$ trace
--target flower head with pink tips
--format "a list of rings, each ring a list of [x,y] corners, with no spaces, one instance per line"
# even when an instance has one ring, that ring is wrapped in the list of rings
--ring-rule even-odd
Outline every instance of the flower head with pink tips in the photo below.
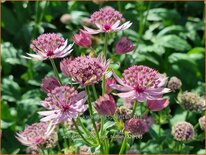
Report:
[[[78,83],[83,87],[94,84],[98,83],[101,79],[103,75],[106,71],[109,65],[109,61],[105,61],[107,60],[101,55],[100,54],[97,58],[89,56],[84,56],[76,57],[76,58],[72,60],[73,59],[66,58],[61,61],[60,66],[62,73],[66,76],[67,76],[71,77],[74,81]]]
[[[72,48],[73,44],[71,44],[67,46],[67,40],[65,41],[63,37],[59,36],[58,34],[52,33],[47,33],[40,35],[35,41],[34,39],[30,45],[30,47],[35,53],[36,51],[36,54],[32,54],[28,53],[26,54],[30,57],[23,57],[30,59],[39,60],[43,61],[42,60],[58,58],[62,58],[66,56],[71,53],[73,49]]]
[[[46,122],[38,122],[40,123],[35,123],[26,127],[24,131],[17,133],[16,137],[23,145],[30,146],[34,146],[41,145],[45,143],[47,139],[49,139],[51,134],[54,130],[55,126],[52,126],[50,122],[50,124]]]
[[[168,102],[161,96],[165,93],[171,92],[170,91],[170,89],[166,88],[165,87],[165,86],[167,82],[167,77],[164,75],[159,73],[155,70],[146,66],[141,65],[139,66],[135,65],[125,70],[123,74],[123,79],[121,79],[115,74],[113,74],[115,79],[116,79],[119,84],[114,84],[110,85],[111,88],[124,92],[122,93],[115,94],[122,98],[129,98],[132,100],[137,100],[138,102],[151,101],[149,106],[153,111],[153,109],[156,111],[167,106]],[[155,107],[155,106],[151,104],[157,104],[158,106],[159,107]],[[154,102],[157,101],[159,102]]]
[[[90,34],[97,34],[103,32],[107,33],[110,32],[115,32],[127,29],[132,25],[132,23],[128,21],[120,26],[120,23],[124,21],[124,19],[122,15],[119,11],[117,11],[111,7],[105,7],[101,9],[100,10],[95,12],[91,15],[90,22],[98,28],[97,30],[86,27],[84,27],[86,31]]]
[[[41,116],[45,116],[40,120],[43,121],[52,121],[54,125],[55,124],[60,123],[66,121],[70,121],[73,119],[78,117],[78,115],[83,113],[87,108],[87,106],[83,104],[87,101],[86,93],[83,91],[79,93],[73,88],[68,86],[59,86],[61,87],[57,87],[49,93],[48,92],[48,96],[43,102],[42,100],[41,105],[49,110],[50,111],[46,111],[38,112]]]

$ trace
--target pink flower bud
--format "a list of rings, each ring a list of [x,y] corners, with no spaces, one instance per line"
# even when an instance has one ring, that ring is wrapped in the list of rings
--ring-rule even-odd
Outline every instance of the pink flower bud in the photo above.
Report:
[[[52,76],[49,77],[46,77],[42,80],[41,87],[44,92],[47,93],[51,92],[53,89],[61,85],[60,84],[57,80],[55,80],[57,79]]]
[[[73,41],[76,42],[74,43],[80,46],[85,48],[89,48],[91,45],[92,44],[91,35],[86,32],[82,30],[81,29],[79,34],[75,34],[73,37]]]
[[[111,95],[107,95],[106,93],[106,95],[99,97],[95,103],[95,107],[97,111],[100,115],[111,116],[109,115],[114,115],[114,114],[116,110],[116,104],[114,99]]]
[[[131,40],[130,40],[126,37],[122,37],[117,43],[115,47],[115,49],[116,53],[121,55],[122,54],[123,54],[133,51],[135,47],[132,42]]]

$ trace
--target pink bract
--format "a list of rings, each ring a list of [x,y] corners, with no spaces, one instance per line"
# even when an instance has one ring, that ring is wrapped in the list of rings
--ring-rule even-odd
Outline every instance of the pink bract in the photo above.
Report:
[[[113,115],[114,115],[114,114],[116,110],[116,104],[114,98],[110,95],[105,94],[104,96],[100,96],[95,103],[95,108],[100,115],[108,116]]]
[[[74,43],[85,48],[89,48],[91,45],[92,44],[91,35],[86,32],[82,30],[81,29],[79,34],[75,34],[73,37],[73,41],[76,42]]]
[[[117,43],[115,46],[115,52],[118,54],[124,54],[132,51],[136,48],[135,47],[132,42],[131,40],[130,40],[126,37],[122,37]]]

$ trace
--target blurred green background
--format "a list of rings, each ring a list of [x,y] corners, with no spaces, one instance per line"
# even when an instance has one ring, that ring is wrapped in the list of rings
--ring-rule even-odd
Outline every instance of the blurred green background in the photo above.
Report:
[[[57,1],[47,2],[30,2],[26,1],[20,2],[2,2],[1,7],[1,13],[2,17],[1,26],[1,35],[2,85],[1,118],[2,138],[2,153],[25,153],[24,147],[14,137],[16,131],[23,130],[26,124],[30,124],[39,120],[37,112],[39,108],[37,103],[46,96],[39,88],[41,80],[47,75],[52,75],[52,69],[49,62],[33,62],[20,57],[27,52],[31,52],[29,47],[31,40],[43,33],[54,32],[62,34],[64,38],[68,38],[70,43],[72,35],[85,25],[88,25],[88,17],[95,11],[104,6],[111,6],[118,10],[122,13],[126,20],[133,22],[131,28],[123,32],[119,32],[116,34],[111,34],[109,42],[109,54],[113,62],[112,67],[121,72],[132,64],[140,64],[152,67],[162,73],[166,73],[169,77],[176,76],[182,80],[183,86],[181,89],[196,92],[202,96],[204,93],[205,78],[204,61],[205,54],[204,49],[204,2],[113,2],[99,2],[95,0],[95,2],[61,2]],[[137,47],[135,52],[120,56],[115,54],[114,49],[114,45],[122,35],[129,37]],[[178,120],[185,120],[185,113],[176,102],[176,96],[171,96],[170,113],[171,117],[166,118],[171,124]],[[188,147],[186,153],[200,153],[204,147],[204,136],[200,140],[192,144],[193,147]],[[93,45],[96,52],[101,52],[103,45],[102,39],[97,35],[93,37]],[[71,55],[75,56],[80,55],[82,51],[89,53],[87,50],[74,46],[74,50]],[[196,124],[198,119],[202,115],[192,114],[190,117],[191,123]],[[155,149],[151,147],[147,153]],[[61,60],[56,60],[57,65]],[[170,126],[165,125],[165,130]],[[165,150],[172,153],[171,150]]]

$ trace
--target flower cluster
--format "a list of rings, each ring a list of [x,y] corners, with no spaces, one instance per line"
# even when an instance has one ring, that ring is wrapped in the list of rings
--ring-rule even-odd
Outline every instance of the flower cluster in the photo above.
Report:
[[[94,58],[89,56],[80,56],[82,57],[78,57],[72,60],[67,58],[61,61],[60,67],[62,72],[65,76],[70,76],[74,81],[78,83],[82,86],[85,86],[97,83],[100,81],[103,75],[106,71],[108,67],[109,63],[110,62],[106,62],[103,57],[99,56],[98,58]]]
[[[122,73],[118,72],[114,66],[109,64],[111,61],[106,59],[111,55],[107,54],[108,37],[112,37],[106,33],[121,31],[127,29],[133,24],[129,21],[119,25],[126,20],[120,12],[110,7],[105,7],[92,14],[86,25],[92,25],[97,27],[97,29],[92,29],[84,26],[84,30],[81,28],[79,34],[74,34],[72,39],[76,45],[87,48],[80,56],[74,57],[65,57],[72,52],[73,44],[67,45],[68,41],[59,35],[54,33],[48,33],[42,34],[36,39],[32,41],[30,47],[36,54],[27,53],[30,57],[26,58],[38,60],[50,59],[56,77],[50,76],[46,76],[42,81],[40,85],[41,89],[46,93],[46,97],[40,101],[40,105],[47,110],[38,111],[41,123],[35,123],[26,127],[24,131],[17,133],[16,138],[24,145],[28,146],[27,153],[39,153],[42,148],[47,148],[54,147],[58,140],[58,129],[64,128],[65,146],[67,141],[67,130],[72,130],[72,134],[79,134],[81,143],[80,147],[77,151],[71,146],[65,149],[65,154],[72,153],[93,153],[94,150],[102,154],[108,154],[110,145],[105,136],[110,137],[110,134],[123,133],[124,137],[120,151],[120,153],[125,152],[128,145],[127,136],[131,134],[131,138],[140,138],[151,129],[157,118],[159,127],[162,125],[162,118],[169,113],[167,108],[163,112],[155,113],[169,106],[169,97],[164,96],[166,93],[173,92],[179,89],[179,102],[182,107],[187,110],[200,113],[205,109],[205,102],[201,97],[194,93],[181,91],[182,82],[176,77],[172,77],[169,81],[167,76],[150,67],[142,65],[133,65],[125,69]],[[178,141],[189,141],[194,139],[195,131],[193,125],[188,122],[179,122],[172,126],[171,135]],[[136,45],[124,35],[117,43],[114,48],[116,53],[121,55],[133,51]],[[105,39],[104,50],[93,50],[92,34],[103,33],[105,33]],[[61,17],[60,21],[65,24],[71,23],[71,17],[68,13]],[[61,73],[65,76],[60,75],[53,59],[64,58],[59,62]],[[205,130],[205,115],[199,119],[200,129]],[[83,123],[80,115],[89,115],[89,119],[87,123]],[[103,117],[110,116],[114,122],[107,121]],[[69,78],[70,83],[65,82],[68,80],[61,80],[66,77]],[[101,115],[101,121],[94,116]],[[121,78],[115,73],[116,71],[123,77]],[[90,50],[91,54],[85,54]],[[91,128],[90,124],[94,125]],[[112,132],[109,131],[112,127]]]

